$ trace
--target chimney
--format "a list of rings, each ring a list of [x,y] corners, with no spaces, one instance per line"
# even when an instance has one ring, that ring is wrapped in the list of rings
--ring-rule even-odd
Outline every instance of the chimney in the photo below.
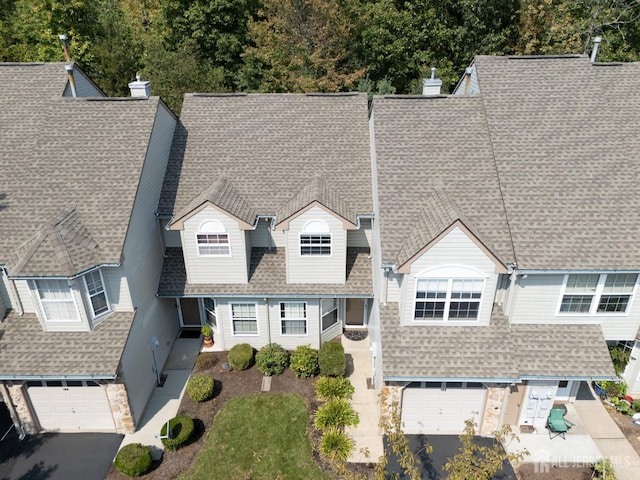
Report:
[[[602,40],[603,39],[599,36],[598,36],[594,38],[593,43],[593,47],[590,58],[590,62],[595,62],[599,47],[600,44]]]
[[[138,73],[136,76],[136,81],[132,82],[128,84],[132,97],[150,97],[150,81],[141,81],[141,77]]]
[[[69,84],[72,96],[73,97],[77,97],[77,92],[73,72],[74,68],[74,64],[70,59],[69,49],[68,48],[67,41],[68,37],[64,34],[59,35],[59,36],[63,49],[67,65],[65,65],[65,70],[67,71]]]
[[[423,79],[423,87],[422,96],[432,96],[439,95],[441,90],[442,83],[442,79],[435,78],[435,74],[436,68],[432,66],[431,71],[431,78],[427,79]]]

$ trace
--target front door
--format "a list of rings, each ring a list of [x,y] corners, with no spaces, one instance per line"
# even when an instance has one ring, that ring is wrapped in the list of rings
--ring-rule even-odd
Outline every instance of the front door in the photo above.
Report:
[[[351,298],[347,298],[346,303],[345,324],[346,328],[361,328],[365,326],[365,299]]]
[[[201,322],[200,311],[197,298],[182,298],[178,300],[179,302],[181,314],[180,319],[182,328],[200,328],[202,323]]]

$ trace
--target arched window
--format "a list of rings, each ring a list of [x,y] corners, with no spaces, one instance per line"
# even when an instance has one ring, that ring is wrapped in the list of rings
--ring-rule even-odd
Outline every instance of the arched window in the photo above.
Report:
[[[210,220],[201,224],[197,236],[197,240],[198,254],[201,256],[230,256],[231,254],[228,234],[224,226],[221,222],[214,220]]]
[[[330,230],[327,224],[320,220],[312,220],[307,223],[300,234],[300,256],[327,256],[331,255],[331,235]]]

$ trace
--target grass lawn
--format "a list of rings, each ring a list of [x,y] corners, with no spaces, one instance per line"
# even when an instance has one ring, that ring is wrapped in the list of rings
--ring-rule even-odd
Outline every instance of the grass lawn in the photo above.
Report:
[[[306,433],[308,414],[304,399],[299,394],[256,394],[248,396],[233,398],[221,409],[214,421],[203,448],[190,471],[180,476],[180,480],[217,479],[250,479],[254,480],[293,479],[323,479],[327,478],[313,461],[310,443]]]

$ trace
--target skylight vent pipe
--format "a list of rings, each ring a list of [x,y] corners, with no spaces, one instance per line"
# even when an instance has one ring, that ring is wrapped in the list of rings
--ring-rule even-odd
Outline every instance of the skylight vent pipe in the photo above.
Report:
[[[66,72],[67,70],[69,84],[72,96],[77,98],[77,92],[73,73],[74,67],[70,57],[67,41],[68,37],[64,34],[60,34],[59,38],[63,48],[65,59],[67,63],[65,66]]]
[[[603,39],[599,36],[598,36],[594,38],[593,43],[593,47],[590,58],[590,62],[595,62],[599,47],[600,44],[602,40]]]

